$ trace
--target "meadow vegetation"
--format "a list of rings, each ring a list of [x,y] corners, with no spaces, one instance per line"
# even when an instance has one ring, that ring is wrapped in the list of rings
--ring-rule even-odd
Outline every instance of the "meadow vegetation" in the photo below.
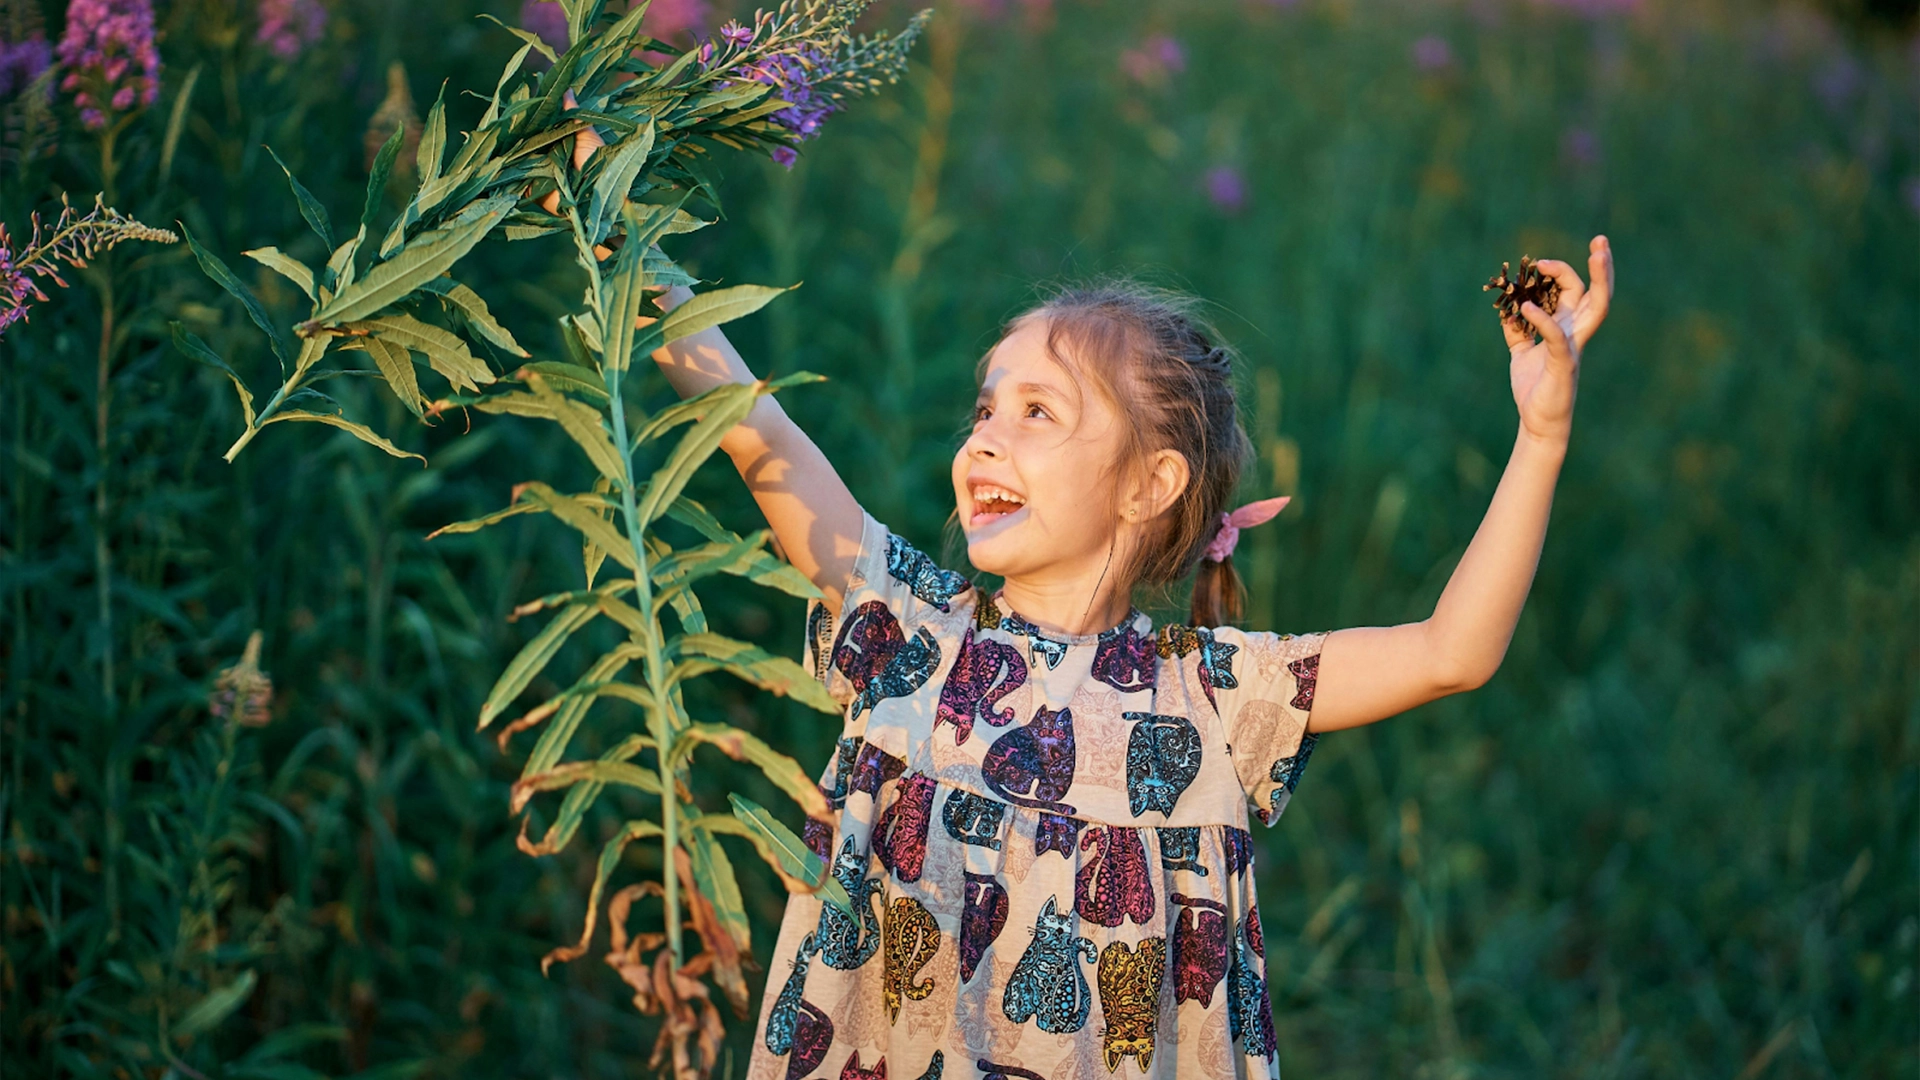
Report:
[[[697,276],[799,287],[728,330],[762,374],[823,373],[781,394],[873,513],[929,551],[942,546],[948,462],[972,397],[974,362],[1045,279],[1135,271],[1206,296],[1244,360],[1244,402],[1259,461],[1246,496],[1295,495],[1285,515],[1242,540],[1253,626],[1298,631],[1423,617],[1478,522],[1515,430],[1498,327],[1480,284],[1507,259],[1578,256],[1593,231],[1611,236],[1619,264],[1618,302],[1586,359],[1577,427],[1539,579],[1505,667],[1487,688],[1324,741],[1282,826],[1257,838],[1282,1074],[1305,1077],[1916,1077],[1920,1006],[1920,366],[1914,359],[1920,276],[1920,38],[1904,5],[1572,0],[1152,0],[955,0],[938,9],[901,85],[837,114],[790,168],[744,155],[720,163],[721,222],[661,245]],[[261,333],[180,242],[106,250],[0,339],[0,1056],[20,1076],[613,1076],[646,1074],[657,1028],[600,953],[541,972],[540,957],[581,931],[599,850],[645,801],[607,796],[578,825],[585,845],[535,859],[520,853],[508,798],[528,749],[473,730],[498,674],[541,624],[509,617],[526,600],[583,586],[580,538],[533,516],[428,541],[433,529],[500,509],[532,478],[589,491],[595,474],[576,446],[530,418],[448,409],[425,424],[372,379],[334,378],[327,392],[427,468],[318,425],[288,425],[221,460],[245,420],[226,376],[181,354],[174,321],[260,386],[282,377]],[[157,94],[90,118],[55,78],[19,79],[22,42],[59,39],[61,5],[0,4],[0,216],[17,237],[29,214],[93,196],[223,254],[284,328],[313,306],[289,281],[234,255],[270,243],[313,266],[326,262],[267,147],[343,222],[358,214],[381,147],[401,133],[375,236],[415,193],[413,136],[444,81],[449,128],[475,128],[516,37],[476,14],[521,23],[511,4],[184,0],[160,7]],[[462,279],[535,357],[558,359],[587,280],[566,242],[487,243]],[[688,711],[738,725],[814,771],[838,734],[832,719],[733,681],[688,683]],[[719,577],[703,597],[715,631],[797,657],[802,602]],[[741,902],[762,964],[787,893],[772,871],[740,858]],[[713,756],[696,800],[790,806],[760,770]],[[722,467],[696,474],[685,492],[740,534],[758,525],[740,482]],[[587,631],[522,700],[559,694],[615,636]],[[580,728],[571,753],[591,758],[637,729],[634,711],[605,706]],[[661,845],[628,847],[617,881],[661,879]],[[720,1074],[739,1073],[752,1024],[729,1017]],[[217,684],[258,630],[271,699],[248,669]],[[541,836],[559,803],[534,801],[529,831]],[[911,7],[879,3],[874,24],[900,26]]]

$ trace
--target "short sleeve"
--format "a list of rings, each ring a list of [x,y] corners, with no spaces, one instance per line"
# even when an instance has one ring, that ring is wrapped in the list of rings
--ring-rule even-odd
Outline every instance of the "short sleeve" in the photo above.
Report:
[[[1325,633],[1294,635],[1244,632],[1231,628],[1213,630],[1215,650],[1237,652],[1229,679],[1215,678],[1217,701],[1238,778],[1250,803],[1252,816],[1269,826],[1277,822],[1295,788],[1318,738],[1307,730],[1314,697],[1318,664]]]
[[[805,652],[808,667],[842,706],[853,704],[865,695],[891,659],[912,640],[931,617],[950,614],[972,586],[964,575],[945,569],[864,511],[862,534],[839,612],[830,612],[822,601],[814,600],[807,611]]]

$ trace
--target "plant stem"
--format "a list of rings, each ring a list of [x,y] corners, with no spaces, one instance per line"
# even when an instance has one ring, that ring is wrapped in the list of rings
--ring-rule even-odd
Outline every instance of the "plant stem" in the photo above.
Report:
[[[676,971],[684,962],[681,928],[679,886],[675,855],[679,842],[678,787],[670,761],[673,744],[660,627],[649,577],[643,531],[636,505],[633,458],[634,447],[629,442],[623,402],[624,364],[607,364],[603,356],[603,370],[607,370],[614,443],[620,454],[623,473],[620,496],[627,534],[635,562],[635,598],[649,628],[645,660],[646,678],[653,701],[649,709],[649,730],[655,742],[662,801],[663,851],[663,901],[667,944]]]
[[[96,388],[96,480],[94,494],[95,527],[94,544],[97,601],[101,655],[101,691],[108,718],[115,713],[115,676],[112,639],[111,554],[108,538],[108,467],[110,404],[110,371],[115,318],[115,298],[111,265],[104,265],[101,292],[102,321],[97,357]]]

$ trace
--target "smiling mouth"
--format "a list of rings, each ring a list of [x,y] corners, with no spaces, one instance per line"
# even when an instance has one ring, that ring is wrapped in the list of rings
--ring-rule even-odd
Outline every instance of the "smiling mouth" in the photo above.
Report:
[[[971,490],[973,509],[968,526],[976,528],[1002,521],[1024,510],[1026,503],[1024,496],[994,485],[975,485]]]

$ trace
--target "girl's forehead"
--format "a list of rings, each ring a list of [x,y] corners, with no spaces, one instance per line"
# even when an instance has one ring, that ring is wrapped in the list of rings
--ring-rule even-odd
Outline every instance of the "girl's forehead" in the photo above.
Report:
[[[992,392],[1002,387],[1046,388],[1065,396],[1077,396],[1078,381],[1067,367],[1054,357],[1048,347],[1046,325],[1040,320],[1029,320],[999,341],[988,355],[981,369],[980,387],[983,392]]]

